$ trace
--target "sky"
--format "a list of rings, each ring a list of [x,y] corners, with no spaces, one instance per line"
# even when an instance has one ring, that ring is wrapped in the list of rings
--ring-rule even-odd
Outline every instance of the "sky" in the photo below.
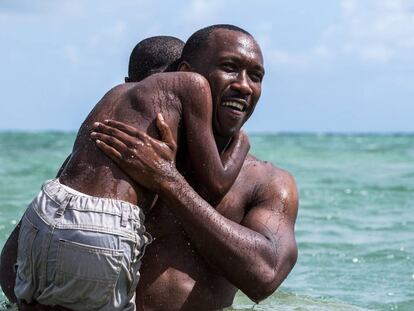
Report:
[[[49,130],[76,131],[91,109],[110,88],[124,81],[130,52],[137,42],[147,37],[157,35],[172,35],[185,40],[195,31],[205,26],[220,23],[234,24],[252,33],[262,47],[266,71],[261,98],[255,112],[244,128],[249,132],[368,132],[414,132],[414,0],[254,0],[196,0],[180,1],[120,0],[114,1],[84,0],[0,0],[0,130],[44,131]]]

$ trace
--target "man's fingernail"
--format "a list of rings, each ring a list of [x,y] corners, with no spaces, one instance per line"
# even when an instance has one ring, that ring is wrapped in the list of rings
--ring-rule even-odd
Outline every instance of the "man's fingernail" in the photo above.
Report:
[[[94,122],[93,125],[94,127],[98,127],[100,123],[98,122]]]
[[[161,120],[159,121],[164,121],[164,119],[161,113],[158,113],[158,118]]]
[[[97,133],[95,132],[91,132],[91,136],[95,137]]]

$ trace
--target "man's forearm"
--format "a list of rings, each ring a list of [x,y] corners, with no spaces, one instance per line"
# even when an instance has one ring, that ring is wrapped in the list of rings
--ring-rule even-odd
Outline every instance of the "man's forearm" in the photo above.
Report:
[[[162,197],[180,219],[185,230],[199,252],[211,263],[222,272],[227,279],[244,292],[253,300],[260,301],[275,290],[275,278],[276,256],[274,243],[263,235],[226,218],[219,213],[205,201],[192,189],[181,175],[177,175],[172,181],[171,177],[163,183]]]
[[[186,232],[199,252],[206,260],[220,270],[223,276],[244,292],[253,300],[257,301],[266,297],[276,289],[291,270],[297,258],[297,248],[294,236],[294,224],[297,212],[297,192],[295,182],[291,176],[268,165],[260,164],[245,182],[245,188],[255,182],[261,191],[255,204],[250,206],[240,225],[223,216],[198,195],[178,172],[172,161],[174,148],[168,147],[169,152],[164,151],[166,146],[176,145],[171,135],[167,135],[169,125],[163,125],[161,132],[163,141],[158,141],[131,127],[111,120],[112,124],[106,123],[107,129],[92,136],[101,150],[113,160],[136,182],[161,195],[180,220]],[[240,205],[241,211],[246,209]]]

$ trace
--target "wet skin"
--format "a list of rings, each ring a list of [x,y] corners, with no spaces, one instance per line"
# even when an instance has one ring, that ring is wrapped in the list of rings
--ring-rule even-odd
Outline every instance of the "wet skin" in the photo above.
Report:
[[[136,158],[125,160],[128,149],[119,148],[109,139],[103,138],[98,146],[130,175],[137,182],[142,182],[158,193],[162,199],[150,212],[145,223],[156,240],[147,249],[140,272],[141,278],[137,290],[137,300],[138,310],[215,310],[231,305],[238,287],[254,301],[260,301],[273,293],[286,277],[296,263],[297,253],[294,229],[298,205],[297,189],[293,178],[288,172],[248,155],[239,175],[230,190],[216,207],[211,206],[191,188],[196,183],[181,160],[186,151],[179,150],[177,160],[178,173],[175,167],[163,165],[171,160],[164,155],[156,152],[158,142],[152,141],[139,150]],[[261,90],[261,78],[254,77],[263,65],[260,49],[252,38],[238,32],[219,29],[211,34],[208,48],[197,63],[180,68],[196,70],[207,77],[214,94],[213,128],[217,144],[221,150],[250,116],[254,109]],[[228,99],[247,102],[245,112],[235,113],[222,104]],[[125,136],[117,139],[128,144],[138,141],[146,142],[145,137]]]
[[[216,140],[220,140],[223,144],[228,142],[235,133],[237,133],[253,112],[261,94],[261,86],[264,75],[263,59],[261,51],[256,42],[250,37],[246,35],[240,36],[234,36],[234,31],[219,30],[211,33],[207,46],[204,52],[194,64],[192,70],[202,74],[209,82],[212,91],[214,108],[213,113],[213,129]],[[240,112],[223,105],[226,101],[235,101],[243,105],[244,111]]]
[[[158,192],[163,199],[147,215],[146,226],[156,240],[147,249],[141,270],[141,278],[137,290],[137,300],[138,310],[215,310],[231,305],[238,287],[255,302],[261,300],[274,292],[294,266],[297,256],[294,228],[298,205],[296,185],[289,173],[251,156],[247,157],[235,182],[216,208],[204,200],[191,187],[198,182],[187,168],[184,159],[187,152],[183,146],[178,152],[177,163],[180,173],[170,164],[171,158],[158,151],[158,141],[145,141],[145,135],[125,135],[110,138],[102,137],[99,147],[129,174],[135,181],[143,183],[152,190]],[[206,77],[213,93],[213,130],[218,149],[222,151],[253,111],[260,94],[263,62],[259,47],[251,37],[230,30],[220,29],[210,35],[208,48],[197,64],[183,64],[181,70],[195,70]],[[121,148],[113,142],[117,139],[127,143],[136,144],[144,139],[144,143],[134,159],[127,156],[135,152],[129,148]],[[246,106],[246,111],[238,113],[223,105],[227,98],[237,101]]]
[[[162,138],[170,138],[171,144],[160,145],[156,152],[167,153],[171,159],[166,165],[173,165],[175,158],[175,151],[171,153],[169,147],[175,146],[178,135],[188,148],[193,176],[199,181],[199,192],[212,203],[218,201],[232,185],[240,170],[249,148],[248,138],[244,134],[236,135],[225,152],[219,154],[213,135],[211,125],[212,109],[211,91],[207,80],[197,73],[189,72],[175,72],[154,75],[137,84],[126,84],[118,86],[109,91],[90,113],[79,130],[71,156],[60,176],[60,182],[78,191],[92,196],[124,200],[138,205],[146,210],[150,207],[155,194],[136,183],[96,147],[92,139],[100,139],[100,133],[91,133],[92,128],[105,132],[108,126],[98,122],[112,117],[133,125],[144,132],[149,133],[154,137],[160,137],[156,128],[156,123]],[[16,260],[18,229],[13,232],[3,251],[0,278],[4,291],[11,301],[15,300],[13,290],[15,277],[13,267]],[[163,119],[159,118],[155,121],[156,117],[161,111],[164,115]],[[135,150],[140,146],[134,144],[128,146]],[[114,134],[110,129],[106,134]],[[205,169],[207,162],[210,170]]]

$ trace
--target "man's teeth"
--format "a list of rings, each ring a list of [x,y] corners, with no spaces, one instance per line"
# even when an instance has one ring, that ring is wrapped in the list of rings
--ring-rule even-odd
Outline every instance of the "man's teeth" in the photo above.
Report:
[[[231,101],[225,101],[227,102],[223,102],[223,106],[228,107],[234,108],[235,109],[239,111],[243,111],[244,110],[244,106],[241,104],[237,102]]]

